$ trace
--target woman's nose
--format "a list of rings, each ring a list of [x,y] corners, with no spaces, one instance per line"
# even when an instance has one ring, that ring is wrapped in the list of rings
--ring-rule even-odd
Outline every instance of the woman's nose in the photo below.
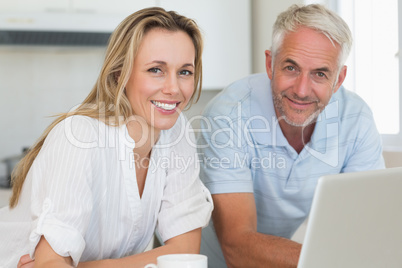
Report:
[[[175,95],[179,93],[179,85],[177,76],[172,74],[173,75],[168,75],[166,78],[164,86],[162,90],[162,91],[164,94]]]

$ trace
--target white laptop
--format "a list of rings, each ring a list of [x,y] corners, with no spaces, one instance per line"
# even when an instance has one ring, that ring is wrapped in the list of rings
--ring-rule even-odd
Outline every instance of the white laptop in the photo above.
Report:
[[[374,171],[360,172],[324,176],[319,179],[313,201],[300,258],[297,268],[402,268],[402,167]]]

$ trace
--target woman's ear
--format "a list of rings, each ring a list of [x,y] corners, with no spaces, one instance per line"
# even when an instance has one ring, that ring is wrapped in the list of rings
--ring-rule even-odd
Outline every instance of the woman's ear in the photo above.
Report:
[[[114,80],[116,83],[117,85],[118,83],[118,82],[120,75],[120,71],[118,72],[116,72],[112,75],[114,75]]]

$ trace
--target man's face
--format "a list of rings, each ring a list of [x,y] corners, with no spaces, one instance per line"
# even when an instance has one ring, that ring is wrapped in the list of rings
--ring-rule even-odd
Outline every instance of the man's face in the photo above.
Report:
[[[283,118],[287,124],[294,126],[305,126],[314,121],[328,103],[333,93],[335,93],[343,82],[346,75],[346,66],[343,66],[338,74],[338,57],[341,50],[339,44],[334,45],[325,35],[309,28],[300,28],[295,32],[290,32],[284,38],[282,45],[274,59],[274,64],[272,69],[272,56],[270,51],[266,51],[266,66],[268,75],[271,80],[272,92],[276,114],[279,120]]]

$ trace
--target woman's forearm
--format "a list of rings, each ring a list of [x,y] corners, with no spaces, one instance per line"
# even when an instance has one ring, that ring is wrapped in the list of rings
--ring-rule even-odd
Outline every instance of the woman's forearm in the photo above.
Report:
[[[77,268],[105,268],[109,267],[130,268],[137,268],[135,267],[143,268],[147,264],[152,263],[156,264],[156,260],[158,256],[169,254],[186,253],[199,253],[200,248],[201,236],[201,228],[189,232],[170,239],[166,241],[165,245],[145,252],[122,258],[118,259],[112,259],[95,261],[80,263]]]
[[[42,236],[37,246],[36,245],[35,255],[34,268],[41,268],[41,267],[45,268],[49,267],[60,268],[69,268],[73,267],[72,265],[72,261],[71,257],[63,257],[57,254],[51,247],[45,238]]]

